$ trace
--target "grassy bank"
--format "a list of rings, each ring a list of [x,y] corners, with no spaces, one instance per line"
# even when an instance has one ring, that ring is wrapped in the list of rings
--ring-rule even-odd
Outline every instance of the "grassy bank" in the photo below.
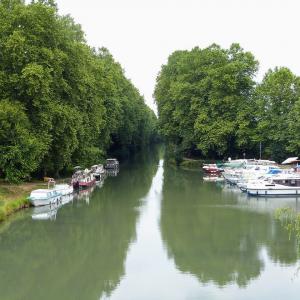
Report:
[[[44,188],[48,185],[42,182],[30,183],[25,183],[17,185],[9,184],[4,182],[0,182],[0,222],[4,221],[8,216],[22,209],[26,208],[30,206],[30,204],[27,198],[32,190],[39,188]]]

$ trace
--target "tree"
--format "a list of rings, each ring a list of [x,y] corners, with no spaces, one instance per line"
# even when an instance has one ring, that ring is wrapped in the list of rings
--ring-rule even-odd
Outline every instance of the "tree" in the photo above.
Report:
[[[245,147],[253,147],[246,136],[253,123],[253,117],[251,113],[253,105],[252,95],[255,83],[253,78],[257,70],[258,64],[251,53],[245,52],[238,44],[234,44],[227,50],[214,44],[204,49],[195,48],[190,51],[176,51],[169,57],[168,64],[163,67],[158,77],[154,95],[158,106],[160,130],[167,140],[173,143],[186,152],[200,150],[203,155],[208,156],[221,157],[225,155],[233,155],[243,151]]]
[[[264,154],[276,160],[283,160],[285,157],[298,149],[299,140],[297,139],[299,135],[297,129],[297,122],[299,118],[297,113],[298,109],[298,104],[300,97],[300,79],[296,76],[287,68],[276,68],[273,70],[269,70],[265,75],[262,81],[258,86],[256,90],[257,116],[258,123],[256,139],[262,141],[264,148]]]
[[[29,121],[25,113],[24,107],[20,103],[6,100],[2,100],[0,104],[0,170],[4,175],[5,179],[11,182],[17,182],[29,176],[29,174],[37,169],[41,160],[41,154],[44,150],[43,146],[32,132]]]
[[[76,24],[70,16],[59,16],[55,1],[49,0],[32,1],[28,5],[24,1],[0,0],[0,101],[17,102],[21,105],[23,113],[26,118],[26,129],[30,128],[30,134],[36,139],[43,149],[36,164],[27,169],[27,174],[36,169],[41,174],[57,175],[75,164],[86,166],[97,163],[104,157],[106,152],[116,148],[136,148],[151,141],[148,132],[155,128],[151,122],[155,121],[152,111],[148,109],[141,94],[126,77],[122,68],[114,59],[107,49],[103,48],[97,51],[87,45],[80,25]],[[8,141],[0,139],[0,145],[6,148]],[[8,164],[3,164],[3,173]]]

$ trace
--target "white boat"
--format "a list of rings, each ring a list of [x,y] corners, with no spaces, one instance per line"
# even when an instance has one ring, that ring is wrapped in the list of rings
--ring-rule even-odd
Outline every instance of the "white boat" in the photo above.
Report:
[[[53,190],[55,190],[61,194],[61,196],[63,196],[68,195],[73,193],[73,186],[68,184],[56,184],[53,188]]]
[[[277,177],[281,174],[283,174],[283,170],[276,167],[268,166],[258,166],[253,169],[245,170],[236,184],[244,193],[246,190],[246,188],[248,184],[252,184],[257,183],[264,181],[271,179],[269,178]]]
[[[117,159],[114,158],[110,158],[106,160],[105,168],[108,169],[118,169],[119,167],[119,163]]]
[[[30,202],[33,206],[40,206],[47,205],[55,203],[59,203],[61,200],[61,195],[58,191],[51,189],[53,190],[45,189],[39,189],[31,192],[30,196],[28,198]]]
[[[232,184],[237,184],[238,186],[247,184],[250,181],[257,180],[259,177],[264,176],[267,174],[270,174],[270,176],[275,175],[282,172],[282,170],[275,166],[274,165],[272,161],[253,161],[251,160],[241,168],[231,169],[225,169],[225,172],[222,174],[226,181]],[[271,164],[267,165],[267,163],[268,162]],[[259,164],[257,163],[261,163],[261,165]]]
[[[106,172],[103,165],[101,164],[97,165],[93,165],[91,168],[92,175],[95,179],[97,183],[98,182],[104,179],[104,178],[106,174]]]
[[[300,196],[300,176],[296,174],[281,174],[280,176],[274,177],[267,180],[254,183],[247,184],[246,189],[248,194],[252,196],[262,196],[266,197],[275,196],[292,196],[296,197]]]

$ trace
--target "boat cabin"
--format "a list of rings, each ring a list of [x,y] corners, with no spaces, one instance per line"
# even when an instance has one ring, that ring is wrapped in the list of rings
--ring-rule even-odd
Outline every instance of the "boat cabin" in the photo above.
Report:
[[[300,178],[290,178],[288,179],[272,179],[273,183],[286,186],[293,187],[300,187]]]
[[[119,167],[119,164],[118,160],[114,158],[111,158],[106,160],[105,168],[108,169],[114,169]]]

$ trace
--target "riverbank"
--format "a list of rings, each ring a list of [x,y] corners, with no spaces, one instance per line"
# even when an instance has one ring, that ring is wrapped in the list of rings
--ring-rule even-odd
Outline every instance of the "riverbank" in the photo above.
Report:
[[[22,209],[27,208],[31,205],[30,204],[27,198],[32,190],[40,188],[48,187],[46,183],[39,181],[41,182],[34,182],[18,184],[9,184],[4,182],[0,182],[0,222],[6,220],[8,216]]]

